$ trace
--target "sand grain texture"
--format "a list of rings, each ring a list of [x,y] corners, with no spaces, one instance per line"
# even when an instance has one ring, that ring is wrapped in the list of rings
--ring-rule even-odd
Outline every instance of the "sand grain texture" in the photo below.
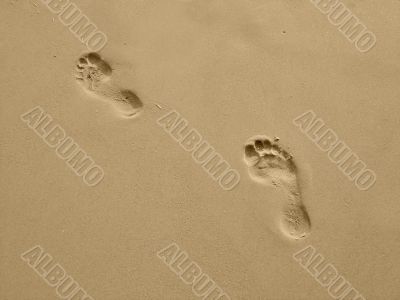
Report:
[[[5,0],[0,2],[1,105],[0,300],[39,300],[56,299],[56,293],[19,255],[35,245],[40,245],[95,299],[197,299],[191,288],[175,275],[155,254],[174,241],[233,299],[310,300],[332,299],[326,290],[292,258],[292,254],[311,244],[367,299],[400,300],[400,279],[399,172],[400,59],[399,50],[400,2],[391,0],[380,3],[350,0],[345,3],[377,36],[376,46],[367,53],[360,53],[310,1],[206,0],[177,1],[101,0],[75,2],[108,37],[108,44],[96,55],[76,38],[40,0]],[[376,185],[362,192],[330,161],[328,157],[293,124],[293,119],[311,109],[326,122],[377,175]],[[174,108],[240,173],[241,181],[233,191],[224,190],[155,122]],[[94,187],[87,186],[40,136],[21,121],[20,116],[37,106],[43,108],[93,159],[104,171],[104,179]],[[291,154],[294,158],[275,162],[264,156],[262,169],[253,169],[250,150],[250,165],[244,160],[246,140],[259,135],[272,139],[279,135],[281,148],[276,155]],[[278,187],[255,180],[268,181],[272,174]],[[292,221],[281,227],[281,218]],[[270,168],[276,162],[281,171]]]

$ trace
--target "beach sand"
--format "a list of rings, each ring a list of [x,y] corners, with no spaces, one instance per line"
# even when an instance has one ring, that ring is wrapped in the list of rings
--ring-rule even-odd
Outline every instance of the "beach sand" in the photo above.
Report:
[[[162,0],[75,1],[76,5],[108,39],[104,49],[93,51],[66,27],[43,0],[7,0],[0,3],[1,31],[0,53],[2,57],[1,88],[1,133],[0,300],[41,300],[58,298],[56,283],[47,274],[56,263],[93,299],[201,299],[192,291],[192,282],[186,282],[169,268],[167,256],[159,251],[174,243],[222,290],[220,299],[316,300],[333,299],[327,289],[292,255],[310,246],[360,293],[359,299],[400,300],[400,242],[399,133],[400,60],[399,51],[400,2],[392,0],[376,3],[352,0],[342,2],[376,35],[376,45],[367,52],[361,53],[311,1],[209,0]],[[366,190],[360,190],[294,121],[307,111],[313,111],[376,175],[376,183]],[[182,140],[171,134],[162,118],[175,111],[171,120],[176,126],[178,118],[210,145],[239,177],[237,183],[229,189],[202,167],[182,145]],[[102,179],[82,175],[57,154],[54,140],[44,139],[50,128],[37,129],[39,118],[46,115],[92,159]],[[276,153],[262,148],[254,154],[260,140],[264,143],[276,144]],[[37,265],[45,253],[51,256],[53,265]]]

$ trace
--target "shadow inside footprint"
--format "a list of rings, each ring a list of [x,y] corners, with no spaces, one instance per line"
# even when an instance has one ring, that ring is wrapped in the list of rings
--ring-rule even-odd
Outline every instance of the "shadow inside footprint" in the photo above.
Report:
[[[139,97],[133,92],[129,90],[121,90],[120,93],[121,93],[121,97],[117,97],[116,102],[117,108],[128,116],[132,116],[136,114],[143,106],[143,104]]]
[[[86,55],[88,60],[91,64],[96,66],[103,74],[107,76],[111,76],[112,72],[112,69],[110,65],[105,61],[101,58],[99,54],[92,52],[93,53],[89,53]]]

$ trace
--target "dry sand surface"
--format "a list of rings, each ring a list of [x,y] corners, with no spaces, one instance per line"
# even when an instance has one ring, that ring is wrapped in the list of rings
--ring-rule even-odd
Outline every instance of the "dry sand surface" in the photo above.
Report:
[[[400,300],[400,252],[399,123],[400,107],[400,2],[393,0],[374,1],[208,0],[2,0],[0,4],[1,104],[0,300],[36,300],[59,299],[82,300],[180,299],[351,300]],[[340,21],[339,9],[346,13]],[[357,23],[344,25],[350,18]]]

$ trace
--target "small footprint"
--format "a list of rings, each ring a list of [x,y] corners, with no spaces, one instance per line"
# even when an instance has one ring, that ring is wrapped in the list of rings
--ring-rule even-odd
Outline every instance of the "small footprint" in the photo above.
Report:
[[[255,181],[266,185],[273,186],[283,189],[287,195],[287,201],[284,205],[280,221],[280,230],[287,236],[294,239],[301,239],[309,235],[311,226],[310,220],[306,210],[302,203],[301,194],[297,177],[297,169],[292,156],[278,144],[278,139],[273,140],[266,136],[257,135],[251,138],[246,142],[244,149],[244,160],[249,168],[249,175]]]
[[[135,93],[129,90],[121,89],[113,83],[111,77],[112,73],[112,69],[109,64],[105,61],[96,53],[89,53],[81,56],[78,60],[76,66],[76,71],[75,76],[77,80],[83,87],[86,91],[106,101],[110,101],[119,114],[126,117],[131,117],[136,115],[143,109],[143,103]]]

